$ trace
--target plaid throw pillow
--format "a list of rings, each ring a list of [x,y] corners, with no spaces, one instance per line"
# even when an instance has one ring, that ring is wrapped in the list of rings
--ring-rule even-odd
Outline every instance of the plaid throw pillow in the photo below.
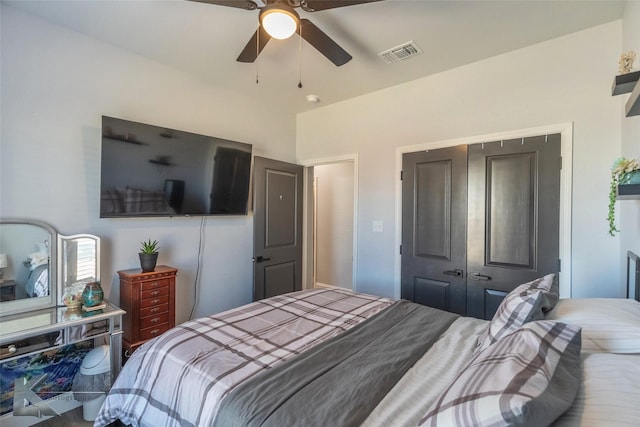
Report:
[[[581,331],[579,327],[558,322],[546,321],[535,321],[527,324],[478,354],[445,391],[427,412],[419,425],[432,426],[530,426],[535,427],[549,425],[571,406],[577,394],[581,380],[580,360],[581,340]]]
[[[500,304],[485,334],[479,338],[478,345],[475,351],[476,354],[506,335],[516,330],[526,323],[531,321],[544,319],[544,313],[552,309],[558,301],[557,284],[554,280],[554,274],[550,274],[519,286],[509,293]]]

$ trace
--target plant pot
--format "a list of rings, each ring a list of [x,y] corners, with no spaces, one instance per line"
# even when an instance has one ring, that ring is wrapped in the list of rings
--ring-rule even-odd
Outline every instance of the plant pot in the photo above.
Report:
[[[621,185],[632,184],[640,184],[640,170],[635,170],[627,174],[626,178],[622,184],[621,182]]]
[[[156,262],[157,264],[158,252],[150,254],[139,253],[140,264],[141,266],[142,272],[151,272],[155,270]]]

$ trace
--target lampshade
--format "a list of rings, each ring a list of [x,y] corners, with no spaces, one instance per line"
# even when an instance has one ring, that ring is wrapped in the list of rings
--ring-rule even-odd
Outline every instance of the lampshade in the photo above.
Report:
[[[0,268],[6,268],[8,265],[7,257],[6,254],[1,254],[0,252]]]
[[[262,9],[259,16],[260,23],[271,37],[278,39],[286,39],[295,33],[299,22],[299,16],[295,10],[287,5],[283,4],[272,4]]]

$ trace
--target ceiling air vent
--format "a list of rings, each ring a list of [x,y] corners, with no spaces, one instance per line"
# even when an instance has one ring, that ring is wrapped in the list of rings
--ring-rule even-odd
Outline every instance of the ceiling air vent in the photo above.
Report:
[[[377,54],[381,57],[388,63],[393,63],[410,58],[423,52],[421,48],[413,41],[409,41],[393,48],[384,51]]]

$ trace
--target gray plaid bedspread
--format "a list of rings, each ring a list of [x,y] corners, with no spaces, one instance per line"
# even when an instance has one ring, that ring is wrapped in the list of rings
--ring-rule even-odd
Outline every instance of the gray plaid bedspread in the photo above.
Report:
[[[212,426],[222,399],[233,389],[251,377],[315,346],[349,329],[391,305],[394,300],[346,291],[317,289],[279,296],[256,302],[212,316],[198,319],[182,324],[140,347],[127,362],[115,382],[94,423],[94,427],[103,427],[118,419],[131,426]]]
[[[406,301],[398,301],[390,307],[340,335],[324,342],[304,353],[257,375],[237,387],[222,401],[214,426],[219,427],[286,427],[332,426],[351,427],[360,426],[375,407],[413,365],[441,336],[459,315],[442,311]]]

